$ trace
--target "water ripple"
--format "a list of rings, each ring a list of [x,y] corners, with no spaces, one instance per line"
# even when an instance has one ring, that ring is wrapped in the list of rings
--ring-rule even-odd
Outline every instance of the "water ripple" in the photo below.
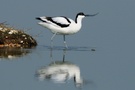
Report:
[[[50,47],[52,46],[42,46],[41,47],[45,49],[43,50],[52,50],[50,49],[56,50],[57,51],[66,49],[68,52],[69,51],[96,51],[96,47],[92,47],[82,46],[71,46],[67,48],[67,49],[65,47],[61,46],[55,46],[52,48]]]

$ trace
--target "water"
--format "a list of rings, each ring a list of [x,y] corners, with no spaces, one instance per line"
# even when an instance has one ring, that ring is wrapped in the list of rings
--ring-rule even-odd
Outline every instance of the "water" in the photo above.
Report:
[[[11,50],[7,49],[6,51],[0,49],[0,90],[40,90],[44,89],[53,90],[72,90],[76,89],[89,90],[132,90],[134,89],[135,77],[134,79],[135,73],[134,69],[135,67],[135,54],[134,56],[135,47],[134,37],[135,38],[134,32],[135,34],[134,18],[135,14],[134,7],[135,9],[134,1],[130,0],[117,0],[110,1],[106,0],[98,1],[77,1],[79,2],[68,0],[70,1],[43,1],[45,0],[37,1],[32,1],[34,2],[23,0],[24,1],[12,0],[10,1],[2,0],[0,4],[0,9],[2,12],[0,18],[1,18],[0,22],[8,21],[6,22],[12,26],[19,28],[27,28],[23,30],[36,38],[38,45],[36,48],[30,49]],[[80,12],[81,10],[85,13],[92,14],[98,12],[100,13],[96,16],[91,18],[87,18],[83,20],[83,26],[81,31],[77,34],[66,37],[67,44],[70,48],[64,54],[63,50],[63,46],[62,36],[56,36],[54,39],[54,48],[51,52],[50,47],[50,39],[52,34],[47,30],[37,25],[37,22],[34,18],[38,16],[46,15],[50,16],[65,15],[69,17],[74,18],[76,13]],[[74,81],[74,77],[64,83],[57,83],[52,80],[45,79],[42,81],[40,81],[36,73],[37,71],[55,61],[63,61],[63,57],[66,62],[68,62],[80,68],[81,76],[85,82],[81,87],[76,87]]]
[[[63,62],[63,60],[68,63],[73,64],[79,67],[81,72],[81,69],[81,68],[78,63],[78,56],[77,58],[75,57],[80,55],[72,55],[72,54],[80,52],[84,52],[93,53],[91,50],[90,52],[91,48],[89,47],[69,47],[69,49],[65,51],[63,51],[63,47],[54,47],[53,51],[52,52],[49,46],[38,46],[38,47],[34,49],[18,50],[14,49],[12,50],[13,52],[18,51],[18,52],[10,54],[10,52],[8,56],[6,55],[2,57],[1,58],[1,64],[0,62],[1,70],[1,88],[8,90],[12,88],[13,89],[20,89],[18,88],[25,89],[35,89],[39,83],[44,85],[46,86],[44,88],[48,87],[48,89],[52,87],[52,85],[54,85],[56,84],[56,87],[63,87],[66,83],[66,88],[67,87],[71,85],[73,89],[74,88],[76,87],[74,84],[73,78],[70,79],[72,80],[67,80],[67,82],[65,83],[55,83],[49,81],[45,79],[44,81],[40,81],[36,75],[37,70],[38,70],[42,67],[47,66],[51,63],[55,61],[59,61]],[[87,79],[88,78],[81,76],[90,82],[92,82],[92,81]],[[24,54],[26,51],[30,53],[27,54]],[[82,71],[81,73],[82,75],[84,74],[85,76],[85,73],[82,74]],[[38,87],[43,88],[43,87],[38,86]],[[24,52],[20,52],[23,51],[25,51]],[[22,55],[19,54],[22,53]],[[74,62],[77,61],[77,63]],[[71,51],[71,56],[70,54]],[[6,51],[8,51],[7,49]],[[81,61],[80,59],[79,61]],[[88,73],[87,71],[86,73]],[[10,51],[11,53],[11,50]],[[89,78],[89,75],[88,76]],[[25,85],[27,86],[24,86]]]
[[[11,58],[11,54],[9,58],[3,57],[0,62],[0,69],[1,73],[0,77],[1,81],[0,84],[2,89],[3,87],[5,90],[16,89],[14,90],[21,89],[21,90],[28,89],[34,89],[32,90],[48,88],[49,89],[61,89],[59,88],[72,89],[77,87],[74,84],[73,78],[72,78],[65,83],[55,83],[52,81],[45,79],[41,82],[36,75],[37,70],[41,69],[42,67],[47,66],[54,61],[63,61],[63,55],[65,55],[65,61],[67,61],[73,64],[78,66],[80,68],[81,76],[85,81],[90,83],[88,83],[81,86],[85,90],[90,89],[88,88],[95,90],[99,88],[106,88],[111,89],[127,87],[127,89],[131,87],[134,83],[134,70],[133,72],[134,66],[134,60],[132,60],[132,57],[128,57],[128,55],[124,55],[120,56],[121,52],[117,50],[117,51],[114,50],[108,51],[108,49],[102,48],[96,48],[95,51],[91,51],[91,47],[87,47],[83,48],[79,47],[68,47],[72,49],[67,50],[65,54],[64,53],[62,49],[64,47],[54,47],[54,51],[53,49],[52,54],[51,56],[51,50],[47,47],[49,46],[38,46],[37,48],[30,50],[25,50],[30,53],[24,54],[18,57],[17,58],[18,55]]]

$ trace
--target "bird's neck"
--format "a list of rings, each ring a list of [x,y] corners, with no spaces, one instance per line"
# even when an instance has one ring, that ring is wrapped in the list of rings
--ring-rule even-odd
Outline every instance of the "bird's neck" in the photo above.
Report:
[[[79,17],[75,19],[76,27],[77,25],[78,29],[79,31],[82,26],[82,18],[79,18]]]
[[[82,79],[80,75],[80,72],[76,72],[78,73],[75,73],[75,82],[78,83],[82,83]]]
[[[75,20],[76,24],[82,24],[82,18],[78,17],[76,17]]]

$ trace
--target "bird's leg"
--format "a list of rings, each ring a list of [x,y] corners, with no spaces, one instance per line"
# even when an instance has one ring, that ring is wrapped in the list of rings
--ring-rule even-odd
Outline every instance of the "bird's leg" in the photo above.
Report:
[[[53,39],[57,33],[56,34],[55,32],[51,38],[51,48],[53,48]]]
[[[63,35],[64,43],[64,44],[66,48],[67,50],[68,48],[65,38],[65,35]]]
[[[63,49],[63,62],[65,62],[66,50],[67,49]]]

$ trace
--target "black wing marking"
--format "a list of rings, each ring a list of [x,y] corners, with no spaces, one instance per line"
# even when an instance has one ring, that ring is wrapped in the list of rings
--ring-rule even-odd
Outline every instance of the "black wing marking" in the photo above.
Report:
[[[53,23],[54,23],[59,26],[63,28],[66,27],[67,27],[71,24],[64,24],[57,22],[52,19],[52,17],[46,17],[46,19],[52,22]],[[71,23],[65,16],[64,18],[70,23]]]

